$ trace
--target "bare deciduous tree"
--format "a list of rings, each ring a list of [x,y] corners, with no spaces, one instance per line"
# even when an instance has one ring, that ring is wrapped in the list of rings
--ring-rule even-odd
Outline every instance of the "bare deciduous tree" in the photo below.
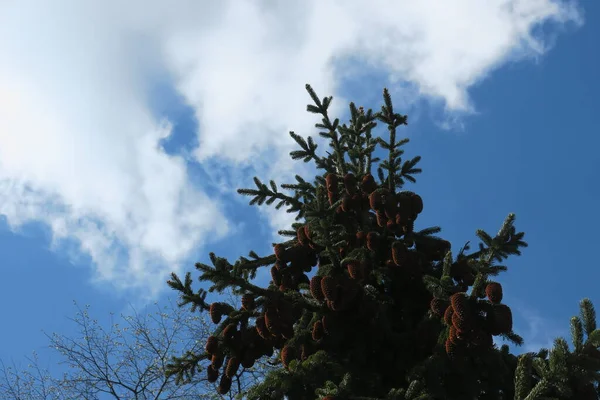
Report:
[[[75,303],[78,311],[75,318],[69,319],[78,326],[79,337],[73,338],[58,334],[46,335],[50,340],[50,347],[62,355],[60,363],[68,366],[70,370],[59,377],[41,366],[36,352],[30,359],[28,367],[20,369],[13,363],[10,367],[0,360],[0,398],[8,400],[95,400],[114,399],[157,400],[226,399],[241,398],[246,388],[260,380],[271,366],[267,363],[258,363],[252,368],[239,372],[231,393],[226,396],[216,395],[215,384],[208,382],[203,371],[196,374],[191,383],[183,386],[175,385],[174,378],[166,378],[164,371],[172,356],[189,349],[200,351],[210,334],[211,324],[203,315],[193,315],[169,301],[167,305],[161,306],[155,303],[157,311],[143,315],[139,314],[134,310],[131,315],[121,316],[123,326],[115,321],[111,312],[111,324],[108,330],[89,315],[89,305],[82,308]]]

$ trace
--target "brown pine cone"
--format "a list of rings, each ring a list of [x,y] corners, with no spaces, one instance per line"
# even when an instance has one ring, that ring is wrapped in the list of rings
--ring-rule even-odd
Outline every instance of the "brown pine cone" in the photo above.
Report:
[[[284,262],[288,261],[287,258],[287,251],[284,245],[282,244],[276,244],[274,247],[274,253],[278,261],[282,261]]]
[[[312,331],[312,336],[313,340],[318,341],[324,336],[324,331],[322,321],[319,320],[314,323]]]
[[[336,203],[338,196],[336,192],[332,191],[328,191],[328,198],[329,204],[330,206]]]
[[[376,232],[372,231],[367,234],[367,248],[372,251],[377,251],[378,247],[379,247],[380,241],[379,234]]]
[[[231,387],[232,382],[231,378],[227,377],[226,375],[222,375],[219,385],[217,389],[219,394],[224,395],[228,393]]]
[[[464,334],[469,331],[471,330],[472,326],[471,321],[468,317],[466,318],[462,318],[458,313],[454,313],[452,316],[452,324],[456,329],[458,334]]]
[[[218,338],[214,336],[210,336],[207,338],[207,342],[205,348],[206,352],[212,355],[217,353],[219,345]]]
[[[211,361],[211,365],[212,365],[214,369],[218,370],[223,364],[224,359],[224,355],[222,354],[216,353],[218,354],[212,354]]]
[[[369,204],[371,209],[375,211],[378,211],[383,209],[384,203],[383,198],[380,192],[372,192],[369,196]]]
[[[325,299],[321,286],[322,277],[320,276],[316,276],[316,275],[311,278],[310,285],[310,291],[313,297],[314,298],[319,301],[324,301]]]
[[[278,286],[281,285],[281,273],[277,267],[276,266],[272,266],[271,269],[271,274],[272,280],[274,285]]]
[[[470,312],[470,307],[467,295],[463,292],[459,292],[452,295],[450,298],[451,303],[455,313],[457,313],[461,318],[465,318]]]
[[[384,212],[380,210],[379,209],[376,213],[377,223],[379,227],[385,227],[388,221],[388,219]]]
[[[230,378],[233,378],[239,369],[240,361],[237,357],[231,357],[228,361],[227,366],[225,371],[225,375]]]
[[[444,321],[448,326],[452,326],[452,317],[454,313],[453,307],[450,305],[451,306],[447,307],[444,313]]]
[[[499,304],[502,300],[503,296],[503,292],[502,287],[499,283],[494,282],[490,282],[486,287],[485,291],[488,298],[491,303],[495,304]]]
[[[376,190],[377,186],[376,182],[374,178],[371,174],[365,174],[367,175],[363,176],[361,184],[361,188],[365,193],[370,194]]]
[[[266,340],[270,339],[272,335],[271,334],[267,328],[265,322],[265,314],[260,314],[256,319],[256,329],[260,337]]]
[[[321,320],[322,322],[323,329],[326,334],[330,333],[331,327],[332,329],[331,322],[331,316],[324,314]]]
[[[341,208],[342,206],[342,211],[346,212],[350,212],[354,209],[353,204],[351,196],[348,194],[344,194],[342,197],[342,201]]]
[[[287,370],[290,362],[294,359],[295,353],[293,348],[289,346],[285,345],[281,351],[281,360],[283,365]]]
[[[297,239],[300,244],[304,246],[307,245],[308,245],[309,240],[306,234],[306,226],[300,226],[297,230]]]
[[[353,260],[355,261],[348,262],[347,265],[347,269],[349,274],[351,278],[356,279],[363,279],[364,277],[364,265],[358,260]]]
[[[338,179],[337,175],[333,173],[328,173],[325,179],[326,181],[326,187],[328,191],[337,191]]]
[[[439,317],[442,317],[448,307],[448,302],[438,298],[433,298],[430,303],[430,308],[433,312],[433,313]]]
[[[332,277],[326,276],[322,278],[321,283],[321,288],[324,296],[326,300],[333,301],[334,301],[337,293],[336,292],[336,283],[335,281]]]
[[[213,323],[216,324],[220,323],[222,317],[223,309],[223,305],[220,303],[213,303],[210,305],[209,312],[210,316]]]
[[[219,376],[219,374],[218,369],[215,369],[213,365],[209,365],[207,368],[207,378],[208,382],[213,383],[217,381]]]
[[[413,193],[411,197],[412,207],[411,207],[413,212],[417,214],[421,213],[423,209],[423,203],[422,198],[418,195]]]
[[[351,195],[355,194],[355,193],[357,189],[357,181],[355,175],[351,173],[347,173],[343,178],[344,182],[344,186],[348,194]]]
[[[269,331],[272,335],[277,335],[280,333],[280,329],[279,318],[277,314],[274,310],[267,310],[265,313],[264,322],[265,320],[265,325]]]
[[[255,305],[254,298],[253,296],[249,294],[245,294],[244,296],[243,294],[241,301],[243,310],[249,311],[253,310]]]
[[[395,264],[401,266],[407,261],[407,250],[402,242],[398,241],[396,241],[392,243],[392,260],[393,258]]]
[[[251,351],[248,348],[244,353],[244,354],[241,360],[241,366],[244,368],[248,369],[253,367],[255,363],[256,359],[255,355],[256,351],[257,350]]]

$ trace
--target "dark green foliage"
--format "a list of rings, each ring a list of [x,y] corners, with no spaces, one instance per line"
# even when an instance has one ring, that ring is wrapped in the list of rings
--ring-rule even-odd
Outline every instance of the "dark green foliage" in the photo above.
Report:
[[[225,317],[215,331],[219,357],[248,365],[263,357],[273,357],[272,363],[281,365],[246,394],[247,399],[384,399],[413,400],[419,399],[490,400],[595,399],[600,361],[600,331],[596,330],[595,313],[589,299],[581,302],[581,317],[571,319],[573,352],[564,339],[557,339],[554,348],[515,357],[504,344],[500,349],[491,342],[494,335],[521,346],[523,339],[512,330],[512,311],[501,300],[502,287],[488,279],[508,269],[499,264],[525,247],[524,233],[515,231],[515,215],[510,213],[495,236],[478,229],[479,248],[471,253],[468,241],[454,258],[450,243],[438,236],[439,226],[415,230],[415,221],[423,209],[423,199],[403,186],[416,181],[420,157],[405,159],[403,147],[409,139],[397,140],[397,128],[407,124],[407,116],[395,113],[388,90],[383,90],[384,104],[376,114],[350,103],[350,125],[342,124],[328,115],[331,96],[320,100],[309,85],[305,86],[314,103],[307,110],[322,117],[319,135],[328,140],[332,151],[320,156],[314,141],[289,132],[301,149],[290,153],[294,160],[313,161],[322,172],[311,182],[296,175],[296,183],[280,185],[293,195],[280,193],[275,182],[267,184],[254,177],[256,189],[238,189],[239,194],[253,196],[249,204],[288,206],[287,212],[297,214],[292,229],[278,232],[288,240],[274,245],[274,254],[261,257],[253,252],[232,264],[210,253],[213,266],[197,263],[201,281],[210,282],[209,292],[232,288],[235,294],[252,297],[252,309],[218,309]],[[213,313],[218,308],[205,303],[206,291],[192,291],[189,273],[183,283],[174,273],[168,285],[181,292],[183,305]],[[177,375],[182,382],[195,374],[209,354],[190,354],[174,359],[168,373]],[[266,289],[249,283],[260,267],[270,268],[273,280]],[[378,122],[388,125],[388,141],[371,134]],[[383,161],[373,156],[378,146],[389,154]],[[322,277],[309,285],[308,273]]]

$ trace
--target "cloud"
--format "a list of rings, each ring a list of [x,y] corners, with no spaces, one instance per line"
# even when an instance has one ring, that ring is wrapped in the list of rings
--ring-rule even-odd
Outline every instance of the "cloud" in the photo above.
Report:
[[[180,269],[191,253],[207,242],[227,236],[230,228],[222,204],[235,187],[246,186],[253,174],[285,181],[300,170],[286,160],[293,145],[286,131],[313,134],[314,117],[304,112],[309,99],[302,86],[309,81],[321,96],[333,94],[336,98],[331,113],[336,116],[347,103],[340,95],[340,78],[351,79],[366,69],[383,69],[392,85],[411,86],[415,101],[423,97],[442,104],[450,114],[475,111],[468,97],[468,88],[505,63],[539,56],[547,50],[544,39],[532,33],[544,23],[553,22],[555,27],[583,20],[573,3],[544,0],[373,1],[368,8],[358,0],[288,2],[268,0],[211,2],[195,0],[104,2],[8,0],[0,3],[0,209],[14,228],[35,220],[51,226],[56,244],[67,238],[81,244],[79,251],[92,256],[97,277],[122,287],[162,288],[165,273]],[[166,76],[192,109],[198,121],[198,147],[185,150],[210,173],[212,181],[228,184],[219,196],[209,197],[200,185],[192,184],[188,172],[189,161],[180,155],[167,154],[158,144],[172,132],[172,122],[157,118],[150,109],[149,89]],[[268,211],[264,215],[275,227],[287,227],[290,218]]]
[[[555,339],[563,336],[570,344],[570,335],[568,331],[568,324],[566,325],[560,321],[555,321],[547,318],[531,307],[524,302],[512,299],[511,304],[511,308],[513,312],[514,327],[514,331],[523,337],[525,344],[521,347],[512,348],[518,354],[539,351],[542,347],[549,350],[553,348]],[[500,345],[503,343],[502,339],[495,339],[495,342]]]

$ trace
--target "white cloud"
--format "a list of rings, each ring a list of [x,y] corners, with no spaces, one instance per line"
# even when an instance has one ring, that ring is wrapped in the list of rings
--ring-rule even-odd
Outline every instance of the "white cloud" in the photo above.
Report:
[[[312,135],[315,117],[303,112],[309,100],[302,86],[309,81],[321,96],[335,95],[333,115],[347,104],[339,95],[339,76],[353,74],[335,69],[348,56],[362,61],[365,67],[384,68],[392,81],[409,81],[422,96],[443,101],[449,112],[473,111],[466,90],[504,62],[541,55],[546,49],[542,40],[531,35],[532,30],[545,22],[581,21],[572,3],[543,0],[372,1],[368,8],[360,0],[314,1],[224,1],[174,0],[169,2],[133,0],[125,2],[110,0],[101,2],[8,0],[0,3],[0,210],[15,227],[32,220],[48,223],[57,238],[81,240],[81,251],[91,254],[99,277],[123,286],[162,288],[165,273],[176,268],[209,237],[219,239],[229,230],[218,202],[190,183],[183,158],[164,154],[157,142],[170,133],[170,125],[153,117],[146,92],[158,75],[166,72],[194,111],[199,122],[199,148],[189,150],[202,164],[219,166],[222,179],[232,187],[247,186],[250,176],[234,175],[240,165],[263,177],[281,179],[299,170],[284,161],[293,145],[286,133],[290,130]],[[267,215],[279,228],[288,226],[289,219]]]

